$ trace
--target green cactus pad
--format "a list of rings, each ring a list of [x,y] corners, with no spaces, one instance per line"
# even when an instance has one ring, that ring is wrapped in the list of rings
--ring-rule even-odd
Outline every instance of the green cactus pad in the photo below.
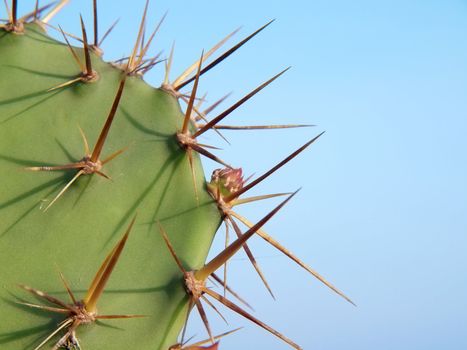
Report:
[[[103,158],[123,148],[124,152],[102,168],[111,180],[94,174],[81,176],[47,211],[43,210],[75,174],[77,170],[55,171],[27,171],[26,166],[61,165],[78,161],[85,155],[79,128],[83,130],[92,149],[106,120],[123,72],[93,54],[92,63],[100,78],[92,83],[78,82],[67,87],[48,92],[47,90],[77,76],[79,69],[66,45],[51,38],[37,25],[26,25],[24,36],[0,31],[0,195],[0,316],[0,349],[33,349],[55,329],[65,316],[24,306],[17,302],[44,303],[16,285],[23,284],[48,293],[62,300],[69,299],[59,274],[63,273],[77,297],[82,298],[103,260],[122,235],[135,214],[138,218],[121,257],[98,304],[99,314],[136,314],[148,316],[143,318],[107,320],[79,327],[77,334],[83,349],[164,349],[173,344],[185,321],[188,300],[181,281],[182,277],[159,234],[158,221],[163,225],[184,265],[194,268],[202,266],[221,218],[218,210],[205,188],[204,174],[197,156],[195,160],[197,200],[186,151],[178,145],[175,135],[184,118],[176,97],[149,86],[140,77],[128,77],[117,113],[102,152]],[[44,348],[51,348],[58,338],[57,334]],[[75,48],[82,58],[82,49]]]

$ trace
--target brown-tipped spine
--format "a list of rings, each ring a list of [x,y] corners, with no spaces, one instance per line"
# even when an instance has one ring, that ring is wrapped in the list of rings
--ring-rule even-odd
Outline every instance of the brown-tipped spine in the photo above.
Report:
[[[251,39],[264,29],[271,24],[275,20],[272,20],[260,28],[230,49],[223,54],[218,58],[205,67],[201,72],[201,76],[204,74],[216,66],[231,55]],[[196,77],[193,77],[173,88],[178,91],[193,81]]]
[[[93,152],[91,156],[91,161],[96,162],[99,158],[100,155],[111,126],[115,116],[123,92],[126,79],[126,75],[124,75],[121,80],[118,88],[117,93],[103,128],[94,148]]]
[[[235,199],[255,186],[268,177],[287,163],[294,158],[303,151],[309,146],[313,143],[321,136],[325,133],[322,132],[287,157],[261,176],[255,180],[243,187],[239,190],[233,193],[229,196],[225,198],[225,202],[229,202]]]
[[[105,267],[102,272],[102,268],[99,269],[98,274],[99,277],[94,287],[94,280],[90,289],[90,291],[92,287],[92,292],[87,294],[84,302],[87,312],[96,312],[96,305],[105,287],[105,286],[113,271],[127,242],[128,238],[136,219],[136,215],[132,220],[124,235],[110,254],[105,260],[103,264]]]
[[[97,4],[97,0],[93,0],[93,18],[94,40],[93,45],[96,47],[98,47],[99,42],[98,41],[98,21]]]
[[[236,103],[213,119],[203,127],[198,130],[193,136],[197,137],[213,127],[222,120],[239,107],[259,92],[291,68],[288,67],[267,81],[262,84],[238,101]]]
[[[242,247],[245,242],[255,234],[255,232],[263,226],[299,191],[296,191],[281,203],[268,214],[264,217],[244,234],[239,238],[232,243],[225,249],[215,257],[202,268],[194,273],[197,280],[204,281],[214,272],[224,264],[228,260]]]
[[[200,58],[198,68],[194,85],[186,111],[182,129],[181,133],[186,134],[188,130],[188,128],[189,122],[191,118],[191,114],[193,109],[193,106],[196,95],[199,82],[200,73],[202,65],[203,60],[204,50],[203,50]]]
[[[12,0],[12,16],[11,14],[12,20],[12,24],[14,28],[16,27],[17,23],[17,0]]]
[[[92,67],[91,59],[86,30],[85,27],[82,16],[80,14],[80,20],[82,32],[85,58],[85,63],[86,69],[85,76],[90,77],[94,75]]]

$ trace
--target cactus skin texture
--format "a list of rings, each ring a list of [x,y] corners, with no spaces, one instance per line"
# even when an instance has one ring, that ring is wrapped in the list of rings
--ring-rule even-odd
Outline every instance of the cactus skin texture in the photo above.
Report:
[[[99,268],[107,266],[106,255],[115,253],[116,245],[134,217],[138,216],[117,264],[111,269],[102,285],[105,289],[93,307],[98,315],[139,315],[125,319],[101,319],[78,326],[75,332],[80,345],[69,340],[57,343],[68,329],[64,327],[39,348],[126,349],[218,349],[218,337],[213,336],[190,347],[177,339],[186,322],[187,314],[193,305],[179,269],[181,265],[196,276],[207,274],[203,267],[214,236],[223,220],[231,219],[230,210],[234,205],[244,203],[234,193],[245,185],[242,178],[226,189],[224,179],[221,197],[230,201],[219,203],[214,182],[207,186],[198,153],[213,157],[210,149],[197,144],[195,138],[204,129],[195,122],[193,105],[202,65],[194,65],[189,78],[194,93],[188,99],[166,80],[162,88],[150,87],[136,73],[147,62],[150,69],[155,61],[141,61],[141,34],[136,41],[135,50],[127,61],[119,65],[103,62],[96,47],[74,47],[73,51],[81,63],[81,68],[66,43],[55,40],[48,35],[44,23],[61,7],[39,9],[31,16],[20,19],[16,14],[17,2],[12,0],[8,21],[0,31],[0,277],[0,349],[36,349],[67,317],[67,313],[53,312],[52,297],[72,305],[71,294],[90,308],[85,299],[92,281],[103,277]],[[166,246],[167,242],[176,254],[178,267]],[[103,148],[93,160],[97,144]],[[45,168],[73,164],[59,170]],[[266,84],[240,102],[245,102]],[[114,120],[105,127],[110,114]],[[110,162],[98,162],[110,156]],[[241,177],[241,169],[233,172]],[[234,250],[223,255],[233,256]],[[108,134],[100,138],[103,129]],[[42,292],[50,296],[47,302]]]

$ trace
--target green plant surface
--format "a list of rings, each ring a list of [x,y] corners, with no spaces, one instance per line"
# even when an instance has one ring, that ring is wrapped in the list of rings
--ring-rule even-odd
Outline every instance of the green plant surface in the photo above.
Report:
[[[82,349],[163,349],[174,343],[186,317],[187,298],[176,265],[170,257],[158,231],[158,220],[168,232],[179,256],[186,266],[197,268],[202,266],[221,218],[218,209],[205,189],[204,175],[197,154],[194,158],[199,204],[196,198],[186,151],[178,145],[174,134],[181,128],[183,116],[176,98],[168,93],[151,87],[138,77],[128,77],[120,104],[103,149],[102,158],[126,147],[123,153],[104,166],[103,171],[113,179],[109,180],[95,174],[82,176],[45,212],[47,205],[74,175],[76,171],[27,171],[24,167],[62,164],[79,161],[85,154],[79,127],[83,130],[92,149],[108,115],[122,75],[121,71],[92,54],[92,65],[99,75],[97,82],[76,84],[49,92],[47,90],[77,76],[79,69],[66,45],[52,39],[37,25],[27,25],[24,36],[0,31],[0,172],[1,176],[0,203],[0,267],[1,283],[0,294],[0,349],[31,349],[52,332],[63,319],[60,315],[19,305],[17,301],[38,302],[33,296],[16,285],[25,284],[67,301],[67,294],[58,272],[63,273],[77,297],[82,298],[102,262],[137,212],[137,220],[124,251],[98,304],[98,311],[103,314],[140,314],[148,317],[129,319],[100,321],[96,324],[80,326],[78,334]],[[81,57],[82,50],[76,49]]]

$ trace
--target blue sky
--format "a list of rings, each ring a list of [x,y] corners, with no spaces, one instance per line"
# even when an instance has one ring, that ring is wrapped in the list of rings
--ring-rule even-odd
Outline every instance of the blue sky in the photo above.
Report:
[[[213,134],[205,139],[223,148],[222,156],[249,174],[260,174],[321,131],[327,131],[318,142],[257,189],[256,194],[289,191],[302,187],[301,193],[266,227],[267,231],[346,292],[358,304],[356,308],[340,299],[259,239],[251,244],[277,296],[276,302],[271,299],[241,254],[231,262],[230,278],[232,285],[253,304],[258,317],[296,341],[306,349],[459,350],[467,348],[467,277],[467,214],[467,1],[398,0],[388,1],[217,1],[151,1],[150,22],[154,26],[166,10],[170,12],[152,51],[169,50],[172,40],[176,41],[174,72],[179,72],[223,36],[241,25],[240,39],[274,17],[276,21],[226,63],[206,75],[199,85],[212,102],[232,90],[231,103],[290,64],[292,69],[228,119],[232,124],[291,123],[317,124],[314,128],[277,131],[226,133],[233,145],[228,146]],[[104,46],[106,59],[117,59],[129,53],[144,4],[144,0],[126,1],[99,1],[101,31],[119,16],[122,20]],[[220,349],[277,349],[286,347],[264,331],[226,312],[231,328],[245,325],[241,332],[222,341]],[[90,2],[75,0],[53,21],[78,34],[78,12],[91,21]],[[275,201],[242,207],[242,214],[257,220],[275,205]],[[149,83],[159,86],[162,73],[162,65],[146,76]],[[194,316],[188,334],[204,335],[205,331]],[[230,329],[219,321],[214,328],[220,332]],[[210,172],[215,164],[205,162]],[[220,239],[213,249],[220,249]]]

